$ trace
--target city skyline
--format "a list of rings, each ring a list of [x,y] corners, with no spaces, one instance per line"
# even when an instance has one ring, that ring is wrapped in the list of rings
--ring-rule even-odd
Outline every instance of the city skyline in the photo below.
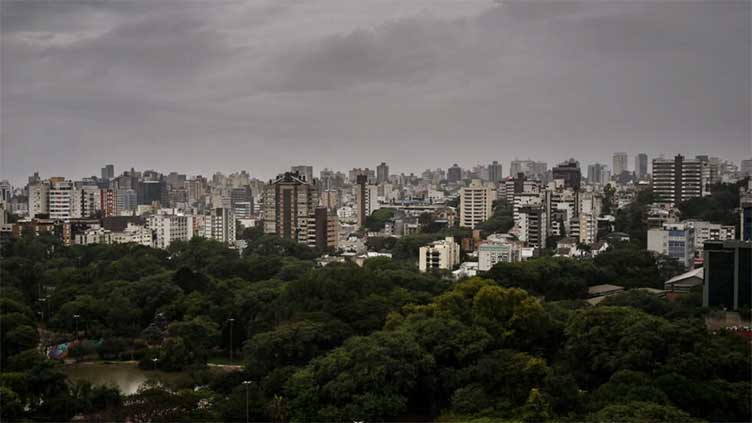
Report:
[[[283,2],[190,4],[175,8],[173,2],[2,2],[2,177],[21,184],[33,172],[77,178],[95,174],[102,162],[113,162],[117,168],[172,169],[191,175],[245,169],[265,181],[300,161],[322,168],[362,167],[387,162],[395,174],[460,163],[469,167],[486,157],[506,164],[513,158],[543,160],[551,167],[573,156],[583,163],[610,163],[613,152],[626,150],[631,165],[635,153],[645,152],[649,158],[682,152],[689,157],[700,154],[736,159],[750,157],[750,4],[746,2],[604,2],[534,2],[450,1],[380,2],[363,5],[320,2],[309,5]]]

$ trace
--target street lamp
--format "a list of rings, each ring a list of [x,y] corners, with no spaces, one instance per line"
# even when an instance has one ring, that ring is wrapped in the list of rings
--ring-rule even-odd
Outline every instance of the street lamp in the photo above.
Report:
[[[228,321],[230,325],[230,336],[229,345],[230,343],[229,356],[231,362],[233,358],[233,324],[235,320],[234,318],[229,318]]]
[[[79,314],[75,314],[73,315],[75,326],[76,339],[79,339],[78,322],[78,318],[79,320],[80,316]]]
[[[152,360],[154,364],[154,370],[156,370],[157,366],[157,362],[160,360],[157,358],[153,358]]]
[[[249,421],[249,406],[248,391],[248,387],[253,384],[253,381],[249,380],[247,380],[242,382],[242,383],[245,387],[246,401],[246,423],[250,422]]]

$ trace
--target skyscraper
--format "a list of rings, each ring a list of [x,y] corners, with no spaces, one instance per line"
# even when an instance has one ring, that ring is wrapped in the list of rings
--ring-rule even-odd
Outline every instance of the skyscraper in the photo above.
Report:
[[[628,158],[627,153],[623,152],[618,152],[613,155],[613,176],[617,177],[621,176],[624,172],[628,171]]]
[[[648,170],[648,158],[646,153],[640,153],[635,156],[635,172],[637,179],[641,179],[647,176]]]
[[[752,242],[730,240],[732,241],[707,241],[704,246],[704,268],[703,307],[726,307],[730,309],[748,308],[752,302]]]
[[[377,172],[377,184],[381,184],[388,181],[389,175],[389,166],[384,162],[383,162],[379,165],[378,165],[376,170]]]
[[[504,179],[502,165],[497,161],[493,161],[488,167],[489,181],[495,183],[502,181]]]
[[[603,178],[605,167],[605,165],[599,163],[595,163],[588,166],[588,170],[587,179],[589,183],[594,184],[599,184],[603,183]]]
[[[695,159],[685,159],[682,155],[678,155],[673,159],[665,159],[661,158],[653,160],[652,189],[654,194],[659,202],[665,203],[676,204],[693,198],[702,196],[703,192],[703,162]]]

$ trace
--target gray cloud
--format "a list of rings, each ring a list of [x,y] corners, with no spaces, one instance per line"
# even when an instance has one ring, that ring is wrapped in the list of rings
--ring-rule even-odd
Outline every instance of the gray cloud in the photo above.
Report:
[[[419,171],[423,168],[534,156],[551,162],[574,156],[584,161],[609,161],[613,151],[660,153],[714,154],[736,160],[752,154],[750,137],[750,2],[594,2],[384,1],[362,2],[320,1],[212,2],[126,0],[105,2],[2,2],[2,176],[19,181],[34,170],[77,177],[95,172],[103,163],[198,173],[244,169],[265,178],[295,162],[309,162],[319,167],[373,166],[384,159],[396,170]]]

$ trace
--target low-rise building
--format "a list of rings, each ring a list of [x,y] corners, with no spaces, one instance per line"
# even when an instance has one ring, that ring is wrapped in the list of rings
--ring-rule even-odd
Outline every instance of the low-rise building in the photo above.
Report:
[[[692,265],[695,253],[695,241],[694,230],[690,225],[683,223],[674,223],[672,224],[664,224],[659,228],[653,228],[648,230],[647,249],[656,253],[663,254],[680,261],[685,267],[690,268]]]
[[[419,252],[419,271],[424,272],[433,271],[442,269],[445,270],[453,270],[460,262],[460,248],[459,244],[455,242],[453,237],[447,237],[446,239],[434,242],[426,246],[420,247]]]

